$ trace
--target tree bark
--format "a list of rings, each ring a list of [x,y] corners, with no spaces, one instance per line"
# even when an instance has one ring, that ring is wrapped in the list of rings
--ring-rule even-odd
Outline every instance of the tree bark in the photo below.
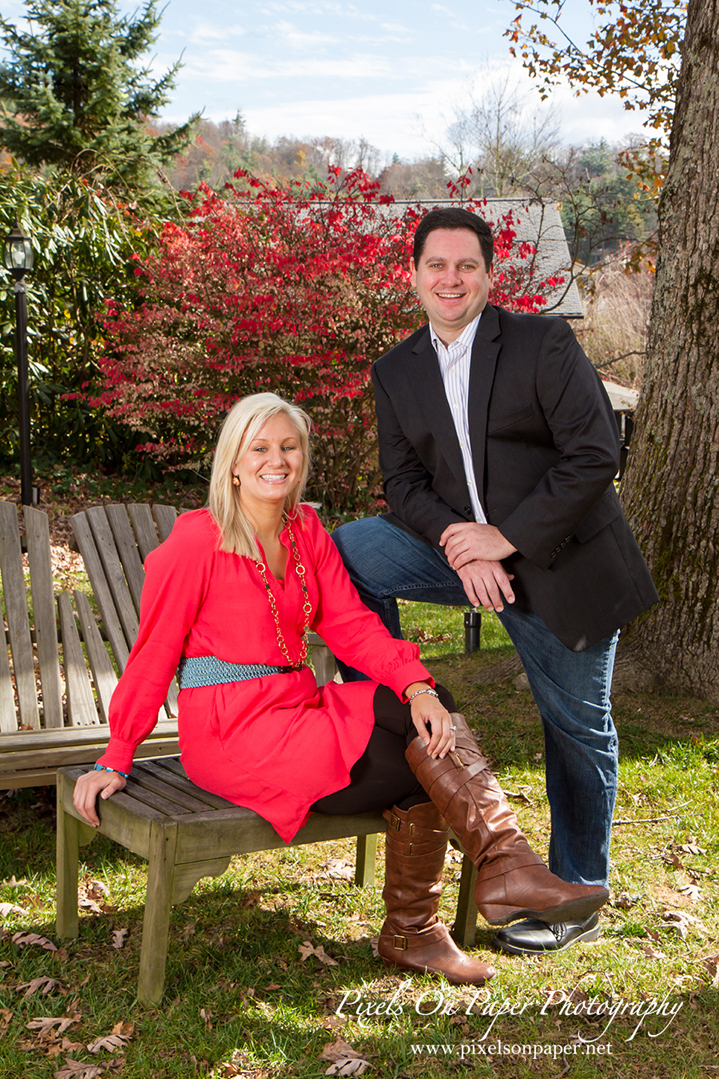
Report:
[[[631,655],[667,689],[719,701],[719,74],[719,0],[690,0],[667,175],[659,206],[659,254],[656,285],[650,320],[647,364],[628,471],[622,483],[622,501],[649,564],[662,601],[629,630],[627,642]]]

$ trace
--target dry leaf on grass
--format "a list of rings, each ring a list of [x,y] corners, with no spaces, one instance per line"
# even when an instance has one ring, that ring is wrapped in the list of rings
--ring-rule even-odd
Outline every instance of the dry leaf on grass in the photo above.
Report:
[[[353,862],[340,858],[335,857],[330,859],[323,868],[329,878],[340,879],[350,881],[354,880],[355,868]]]
[[[325,1073],[327,1075],[350,1076],[354,1075],[361,1076],[365,1071],[371,1067],[368,1061],[355,1058],[345,1060],[340,1060],[330,1066]]]
[[[683,910],[674,910],[668,909],[663,911],[662,915],[663,921],[676,930],[682,940],[687,939],[689,928],[694,927],[700,932],[707,933],[707,929],[699,919]]]
[[[666,959],[666,954],[661,951],[661,950],[653,948],[653,946],[648,944],[641,944],[641,952],[648,958],[653,959]]]
[[[699,887],[694,884],[687,884],[678,887],[676,892],[688,896],[691,902],[698,902],[700,898],[701,894]]]
[[[89,1063],[78,1061],[68,1057],[63,1067],[54,1073],[54,1079],[96,1079],[108,1070],[117,1068],[124,1063],[124,1058],[112,1059],[104,1063]]]
[[[57,946],[47,938],[35,933],[16,932],[11,939],[13,943],[20,947],[31,945],[39,946],[46,950],[53,952],[58,952]]]
[[[11,914],[16,914],[22,916],[28,916],[29,912],[25,909],[15,904],[4,902],[0,904],[0,917],[6,917]]]
[[[0,1008],[0,1038],[6,1032],[13,1015],[12,1011],[4,1008]]]
[[[356,1051],[339,1036],[334,1042],[325,1045],[320,1056],[321,1060],[333,1062],[324,1074],[331,1075],[362,1075],[365,1070],[371,1066],[366,1056]]]
[[[711,984],[715,988],[719,988],[719,954],[714,954],[714,955],[703,957],[701,961],[702,963],[709,973],[712,980]]]
[[[37,1030],[41,1036],[47,1033],[57,1026],[57,1034],[62,1033],[72,1025],[78,1021],[78,1016],[66,1017],[38,1017],[29,1021],[26,1025],[26,1029],[31,1030]]]
[[[130,1040],[132,1032],[132,1024],[125,1024],[131,1028],[129,1035],[117,1032],[115,1027],[112,1034],[99,1038],[87,1045],[88,1051],[93,1054],[97,1054],[103,1050],[113,1051],[120,1050],[122,1051]],[[124,1024],[118,1024],[120,1027]]]
[[[5,887],[15,888],[27,885],[28,881],[24,878],[18,881],[13,874],[8,881],[3,880],[2,885]]]
[[[130,931],[126,928],[112,930],[112,942],[113,948],[119,950],[123,948],[129,932]]]
[[[298,946],[298,950],[301,956],[303,961],[307,960],[312,954],[322,963],[329,966],[339,966],[338,962],[326,953],[322,945],[315,947],[309,940],[305,940],[302,944]]]
[[[610,901],[609,905],[615,908],[628,910],[635,906],[642,897],[638,894],[631,894],[626,892],[622,892]]]
[[[62,985],[60,981],[47,976],[36,978],[29,982],[19,984],[14,988],[19,992],[25,990],[22,998],[27,999],[40,989],[41,995],[45,996],[55,988]]]

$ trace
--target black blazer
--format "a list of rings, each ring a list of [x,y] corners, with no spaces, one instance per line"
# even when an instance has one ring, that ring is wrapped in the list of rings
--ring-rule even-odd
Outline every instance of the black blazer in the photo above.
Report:
[[[560,318],[515,314],[489,305],[483,310],[472,350],[469,393],[470,433],[478,492],[487,517],[518,550],[502,564],[513,574],[517,606],[530,606],[567,648],[582,651],[630,621],[658,599],[651,577],[620,506],[613,484],[620,458],[616,420],[602,383],[566,322]],[[380,459],[392,521],[438,548],[440,536],[449,523],[473,520],[461,453],[428,327],[424,327],[378,360],[372,370],[380,439]]]

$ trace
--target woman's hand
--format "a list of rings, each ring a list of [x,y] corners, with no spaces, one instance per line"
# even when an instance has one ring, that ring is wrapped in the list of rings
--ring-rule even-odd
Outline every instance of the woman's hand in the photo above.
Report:
[[[437,697],[430,693],[421,692],[410,703],[412,719],[419,735],[423,740],[431,757],[443,759],[447,753],[453,751],[455,747],[454,725],[450,714]],[[419,690],[430,690],[430,684],[417,682],[407,687],[404,692],[406,697],[410,697]]]
[[[117,772],[104,771],[91,771],[82,775],[76,783],[73,796],[73,802],[75,807],[86,822],[94,827],[99,827],[100,821],[97,813],[96,804],[98,793],[104,800],[126,786],[126,779]]]

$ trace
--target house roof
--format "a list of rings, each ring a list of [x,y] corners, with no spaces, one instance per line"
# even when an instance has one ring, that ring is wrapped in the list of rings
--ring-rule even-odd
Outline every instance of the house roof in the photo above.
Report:
[[[490,225],[495,225],[511,211],[512,224],[518,242],[530,242],[536,247],[536,277],[541,280],[555,276],[564,277],[564,284],[547,292],[548,303],[541,313],[560,315],[566,318],[582,318],[584,313],[578,287],[571,275],[572,261],[558,205],[554,200],[508,198],[484,200],[482,214]],[[457,206],[457,202],[448,200],[402,201],[398,200],[380,208],[385,212],[401,214],[410,206],[422,206],[428,209]]]

